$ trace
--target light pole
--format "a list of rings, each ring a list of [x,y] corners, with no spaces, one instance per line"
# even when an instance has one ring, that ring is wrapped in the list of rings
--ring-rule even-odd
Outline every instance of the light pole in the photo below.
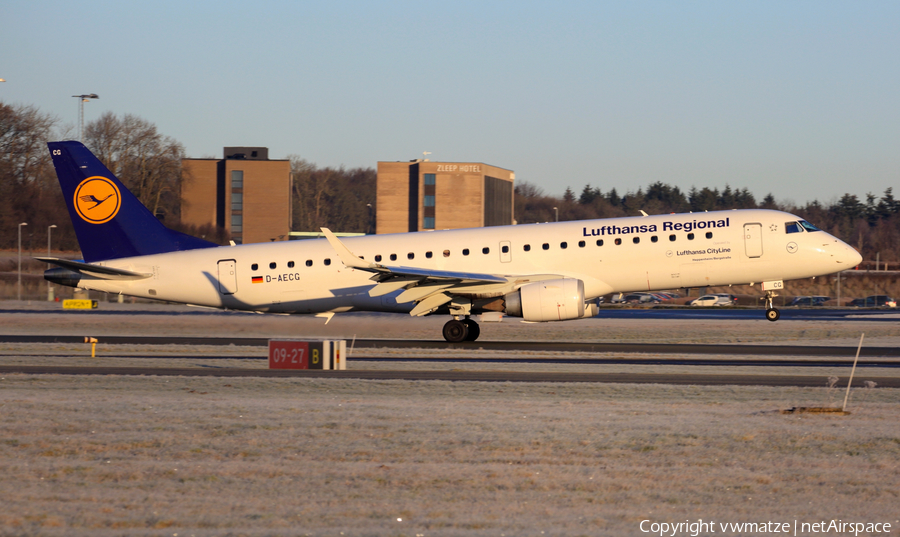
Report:
[[[74,98],[79,98],[79,141],[83,142],[84,114],[84,109],[83,104],[91,99],[98,99],[99,97],[97,94],[93,93],[91,94],[73,95]]]
[[[26,223],[20,223],[18,226],[18,271],[17,294],[17,300],[21,301],[21,255],[22,247],[21,249],[22,237],[22,227],[29,225]]]
[[[49,258],[51,255],[51,229],[58,227],[55,225],[49,225],[48,228],[47,256]],[[52,284],[48,279],[48,301],[54,301],[54,296]]]
[[[555,213],[555,221],[558,222],[559,220],[558,213],[558,209],[557,207],[553,207],[553,209]]]

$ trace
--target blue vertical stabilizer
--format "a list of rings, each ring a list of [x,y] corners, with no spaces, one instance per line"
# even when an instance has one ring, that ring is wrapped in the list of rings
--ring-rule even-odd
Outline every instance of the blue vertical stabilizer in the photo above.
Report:
[[[84,259],[89,263],[103,260],[213,247],[218,245],[195,237],[171,230],[164,226],[82,143],[74,141],[48,143],[58,178]]]

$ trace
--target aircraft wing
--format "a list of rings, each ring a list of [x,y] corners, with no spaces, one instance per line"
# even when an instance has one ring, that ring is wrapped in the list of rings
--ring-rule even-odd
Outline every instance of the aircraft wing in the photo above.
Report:
[[[136,280],[149,278],[153,274],[140,273],[109,267],[76,261],[45,257],[35,257],[36,260],[56,265],[80,274],[103,280]]]
[[[376,282],[376,286],[369,291],[369,295],[374,297],[405,289],[396,299],[398,303],[417,302],[410,314],[414,316],[425,315],[452,301],[455,296],[497,296],[513,291],[522,284],[541,280],[561,278],[556,274],[512,275],[501,275],[437,270],[400,266],[390,266],[367,261],[356,256],[328,228],[321,228],[323,233],[338,255],[344,265],[348,267],[373,273],[370,279]]]

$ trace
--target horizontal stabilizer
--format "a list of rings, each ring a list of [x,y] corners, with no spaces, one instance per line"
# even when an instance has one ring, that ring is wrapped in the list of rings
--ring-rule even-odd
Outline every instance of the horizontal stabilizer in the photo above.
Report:
[[[139,273],[121,269],[97,265],[76,261],[44,257],[35,257],[36,260],[56,265],[80,274],[103,280],[137,280],[149,278],[153,274]]]

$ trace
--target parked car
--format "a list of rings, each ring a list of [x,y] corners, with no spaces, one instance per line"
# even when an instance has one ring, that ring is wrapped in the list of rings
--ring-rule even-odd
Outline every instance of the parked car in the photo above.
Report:
[[[737,303],[738,299],[735,295],[731,294],[723,293],[715,293],[714,296],[723,297],[721,298],[726,298],[729,300],[731,305],[735,305]]]
[[[892,298],[885,295],[872,295],[863,299],[861,298],[851,301],[850,305],[856,307],[887,307],[896,308],[896,301]]]
[[[822,306],[827,299],[828,301],[828,297],[818,296],[798,296],[793,299],[789,305],[792,306]]]
[[[704,295],[690,302],[690,306],[721,306],[725,305],[729,306],[733,304],[733,301],[727,295],[723,296],[715,295]]]
[[[624,296],[624,301],[628,303],[658,303],[661,301],[650,293],[631,293]]]

